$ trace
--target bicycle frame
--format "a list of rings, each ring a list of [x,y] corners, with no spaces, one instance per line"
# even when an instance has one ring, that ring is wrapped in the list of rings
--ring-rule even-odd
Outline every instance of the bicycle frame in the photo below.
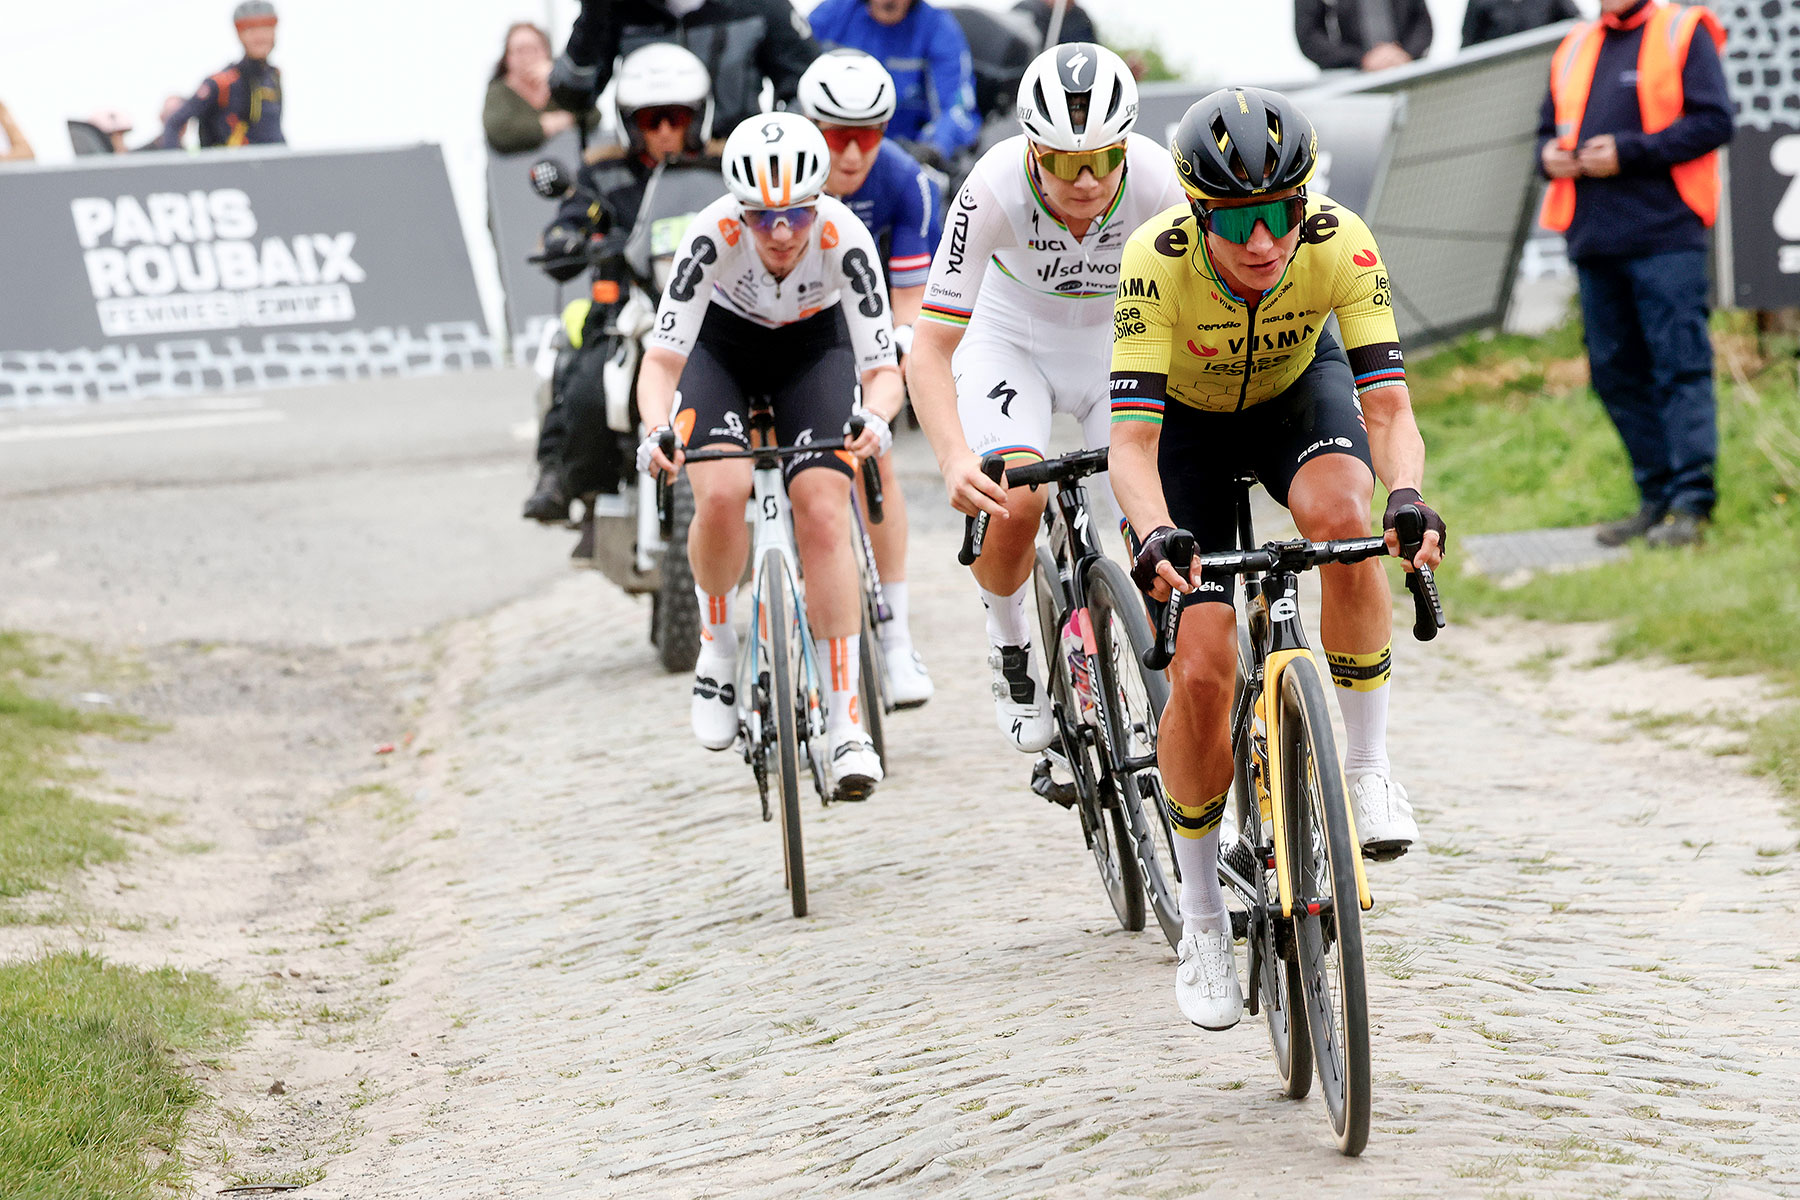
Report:
[[[1281,917],[1292,918],[1295,896],[1285,823],[1286,798],[1283,792],[1280,687],[1282,674],[1294,660],[1312,655],[1299,614],[1297,573],[1280,569],[1266,574],[1250,572],[1242,576],[1251,646],[1250,672],[1231,717],[1231,745],[1253,736],[1251,724],[1257,707],[1261,708],[1266,731],[1263,755],[1252,755],[1252,762],[1267,766],[1252,780],[1263,815],[1270,819]],[[1247,487],[1238,493],[1239,544],[1246,550],[1254,546]],[[1361,855],[1352,858],[1360,907],[1367,912],[1373,904]],[[1356,836],[1354,806],[1346,806],[1353,840]],[[1326,669],[1314,659],[1322,678],[1329,678]]]

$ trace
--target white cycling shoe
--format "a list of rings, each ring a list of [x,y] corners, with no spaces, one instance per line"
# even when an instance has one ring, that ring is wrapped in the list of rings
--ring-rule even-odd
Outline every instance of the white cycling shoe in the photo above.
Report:
[[[921,657],[916,651],[907,648],[887,650],[885,657],[890,701],[896,709],[909,709],[924,705],[934,694],[934,686]]]
[[[880,760],[871,740],[861,728],[853,727],[831,736],[831,757],[828,771],[833,800],[848,802],[867,800],[884,777]]]
[[[736,670],[735,655],[713,650],[710,644],[703,644],[700,655],[696,662],[691,705],[691,724],[696,737],[709,750],[723,750],[732,746],[738,735],[735,680]]]
[[[1359,776],[1353,781],[1351,799],[1358,834],[1364,856],[1381,862],[1392,859],[1405,853],[1420,837],[1405,788],[1391,779],[1374,771]]]
[[[988,661],[993,673],[992,691],[995,699],[996,717],[1000,731],[1020,752],[1035,753],[1048,747],[1054,736],[1054,724],[1040,670],[1030,652],[1030,643],[1018,646],[992,645]]]
[[[1229,1029],[1240,1021],[1244,1005],[1243,993],[1238,979],[1230,932],[1188,934],[1179,942],[1175,989],[1176,1000],[1183,1016],[1195,1025],[1213,1031]]]

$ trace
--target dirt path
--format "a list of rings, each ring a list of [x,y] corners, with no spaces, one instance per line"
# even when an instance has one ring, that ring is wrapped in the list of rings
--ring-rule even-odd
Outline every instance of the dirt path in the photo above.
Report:
[[[1792,1020],[1795,833],[1767,786],[1742,774],[1697,722],[1614,715],[1622,710],[1705,711],[1743,688],[1671,668],[1588,664],[1587,633],[1497,624],[1451,630],[1438,654],[1402,646],[1395,761],[1419,805],[1430,850],[1376,869],[1371,941],[1377,1082],[1374,1136],[1364,1159],[1347,1163],[1329,1149],[1321,1103],[1278,1098],[1260,1024],[1210,1036],[1180,1023],[1169,995],[1171,955],[1156,936],[1118,931],[1070,817],[1025,791],[1026,766],[992,732],[977,620],[950,561],[948,533],[927,533],[916,557],[917,626],[941,690],[931,707],[893,722],[896,775],[868,807],[806,811],[813,916],[788,917],[773,826],[762,825],[742,762],[694,749],[685,730],[685,689],[653,667],[638,608],[587,577],[447,632],[397,813],[372,828],[365,921],[347,915],[338,954],[380,1001],[342,1031],[351,1070],[315,1070],[310,1092],[243,1101],[251,1121],[226,1146],[273,1141],[272,1165],[292,1165],[296,1143],[267,1138],[260,1123],[318,1100],[338,1124],[320,1197],[419,1197],[917,1195],[1177,1196],[1242,1184],[1244,1172],[1316,1195],[1752,1196],[1800,1190],[1800,1027]],[[1656,737],[1693,725],[1703,746]],[[301,1042],[331,1049],[315,1023]]]

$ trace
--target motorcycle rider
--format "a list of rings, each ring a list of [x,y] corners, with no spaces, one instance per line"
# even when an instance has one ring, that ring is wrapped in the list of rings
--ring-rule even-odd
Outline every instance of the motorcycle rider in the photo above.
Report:
[[[661,437],[670,431],[698,448],[747,449],[750,397],[768,397],[779,445],[819,444],[819,452],[791,457],[783,464],[797,548],[806,579],[806,606],[820,660],[831,664],[827,714],[830,786],[838,799],[866,799],[883,775],[858,705],[860,590],[850,541],[849,508],[857,461],[887,448],[903,396],[874,240],[847,206],[823,194],[830,156],[819,129],[799,114],[772,113],[746,120],[724,146],[724,173],[730,192],[694,217],[663,297],[639,373],[637,400],[643,422],[652,429],[638,449],[638,468],[673,472],[686,458],[679,448],[672,463],[661,451]],[[728,749],[739,733],[733,690],[738,646],[732,611],[749,547],[744,511],[754,483],[748,461],[694,463],[688,472],[696,503],[687,543],[703,625],[691,710],[694,733],[708,749]],[[860,386],[866,429],[839,454]]]
[[[718,129],[729,130],[762,109],[761,94],[766,76],[780,105],[793,100],[800,75],[818,53],[807,19],[787,0],[583,0],[564,51],[554,63],[549,81],[553,100],[571,112],[587,111],[612,77],[615,60],[651,43],[676,43],[688,49],[700,59],[713,80]]]
[[[897,104],[895,82],[879,61],[861,51],[840,48],[819,57],[800,78],[798,100],[801,111],[818,125],[832,156],[825,192],[845,202],[884,249],[895,342],[903,371],[933,254],[941,233],[940,193],[931,176],[898,144],[881,136]],[[932,697],[934,689],[921,657],[913,648],[909,624],[909,595],[906,580],[907,510],[890,451],[878,459],[885,499],[883,521],[868,528],[884,593],[893,617],[884,627],[883,638],[891,698],[898,709],[920,706]]]
[[[579,189],[564,200],[542,236],[545,252],[564,259],[545,268],[556,280],[567,281],[589,266],[593,251],[609,246],[613,252],[594,262],[592,300],[575,300],[564,313],[575,355],[559,372],[552,405],[541,424],[537,452],[540,474],[523,516],[549,524],[567,521],[573,497],[619,490],[629,453],[606,423],[602,370],[613,349],[607,333],[625,296],[621,283],[629,277],[619,253],[634,224],[651,174],[664,160],[704,159],[712,123],[711,80],[703,64],[692,53],[674,44],[656,43],[637,50],[620,66],[614,91],[615,126],[620,144],[602,150],[578,172]],[[571,561],[578,566],[592,565],[593,533],[590,515]]]

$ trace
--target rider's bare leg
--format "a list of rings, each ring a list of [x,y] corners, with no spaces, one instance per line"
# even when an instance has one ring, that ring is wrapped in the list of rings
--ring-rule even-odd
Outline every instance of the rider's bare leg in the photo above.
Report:
[[[1219,932],[1226,928],[1227,916],[1216,870],[1219,822],[1233,773],[1228,724],[1234,683],[1236,632],[1234,609],[1224,603],[1196,603],[1183,610],[1175,656],[1170,669],[1170,697],[1158,729],[1158,760],[1176,833],[1174,848],[1182,876],[1181,907],[1187,932]]]

